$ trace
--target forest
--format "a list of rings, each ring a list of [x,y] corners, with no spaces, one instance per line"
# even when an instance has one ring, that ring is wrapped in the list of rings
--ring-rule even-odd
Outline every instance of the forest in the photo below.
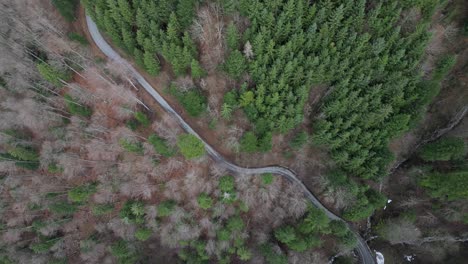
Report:
[[[0,53],[0,263],[361,263],[354,250],[360,235],[374,251],[383,252],[388,263],[400,263],[410,255],[418,263],[456,263],[466,257],[468,215],[466,107],[468,17],[462,11],[468,8],[461,0],[396,1],[216,0],[43,0],[37,2],[5,0],[0,3]],[[144,91],[124,64],[107,59],[92,42],[84,16],[89,15],[112,46],[139,71],[205,141],[232,162],[244,168],[278,165],[291,169],[305,187],[274,174],[233,174],[210,157],[202,140],[187,132]],[[327,210],[316,208],[301,188],[311,191]],[[330,220],[327,209],[346,221]]]

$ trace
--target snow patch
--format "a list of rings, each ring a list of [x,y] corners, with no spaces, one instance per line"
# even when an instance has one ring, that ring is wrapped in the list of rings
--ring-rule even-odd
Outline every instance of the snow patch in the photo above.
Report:
[[[376,255],[376,258],[377,264],[384,264],[384,257],[382,253],[375,251]]]
[[[415,255],[404,255],[404,259],[409,262],[411,262],[415,259]]]

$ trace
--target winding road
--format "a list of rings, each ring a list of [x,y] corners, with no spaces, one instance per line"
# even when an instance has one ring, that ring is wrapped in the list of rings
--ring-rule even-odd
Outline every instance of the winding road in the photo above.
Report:
[[[100,50],[110,59],[119,63],[127,67],[137,81],[161,106],[166,111],[172,115],[188,133],[192,134],[202,141],[209,156],[219,164],[231,172],[237,174],[257,174],[270,173],[282,176],[291,182],[295,183],[300,187],[307,198],[314,206],[324,211],[329,218],[333,220],[339,220],[345,222],[355,235],[358,241],[357,246],[355,250],[358,254],[363,264],[376,264],[376,261],[370,249],[364,239],[347,223],[342,219],[327,209],[311,192],[302,182],[293,171],[287,168],[279,166],[273,166],[257,168],[246,168],[240,167],[228,161],[222,156],[192,129],[184,120],[167,102],[144,78],[131,64],[124,59],[108,44],[100,33],[92,18],[86,15],[87,26],[90,34],[93,40]]]

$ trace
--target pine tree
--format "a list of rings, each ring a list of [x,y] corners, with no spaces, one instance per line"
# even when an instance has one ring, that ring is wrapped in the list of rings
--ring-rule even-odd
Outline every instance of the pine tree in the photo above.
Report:
[[[202,67],[201,67],[199,63],[196,59],[192,59],[191,64],[191,69],[192,77],[196,79],[198,79],[203,77],[207,74],[206,73]]]
[[[236,27],[233,23],[230,23],[227,28],[226,33],[226,38],[227,46],[229,50],[237,50],[239,45],[239,38],[240,40],[239,34]]]
[[[145,52],[143,55],[143,61],[146,69],[149,74],[154,75],[158,75],[160,70],[160,66],[158,62],[155,58],[153,54],[150,53],[145,51]]]

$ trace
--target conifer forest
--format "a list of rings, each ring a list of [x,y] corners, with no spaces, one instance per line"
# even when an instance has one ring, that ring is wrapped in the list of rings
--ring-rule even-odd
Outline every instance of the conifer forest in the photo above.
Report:
[[[468,3],[462,0],[59,0],[0,0],[0,264],[53,263],[266,263],[270,264],[337,263],[465,263],[468,255]]]

